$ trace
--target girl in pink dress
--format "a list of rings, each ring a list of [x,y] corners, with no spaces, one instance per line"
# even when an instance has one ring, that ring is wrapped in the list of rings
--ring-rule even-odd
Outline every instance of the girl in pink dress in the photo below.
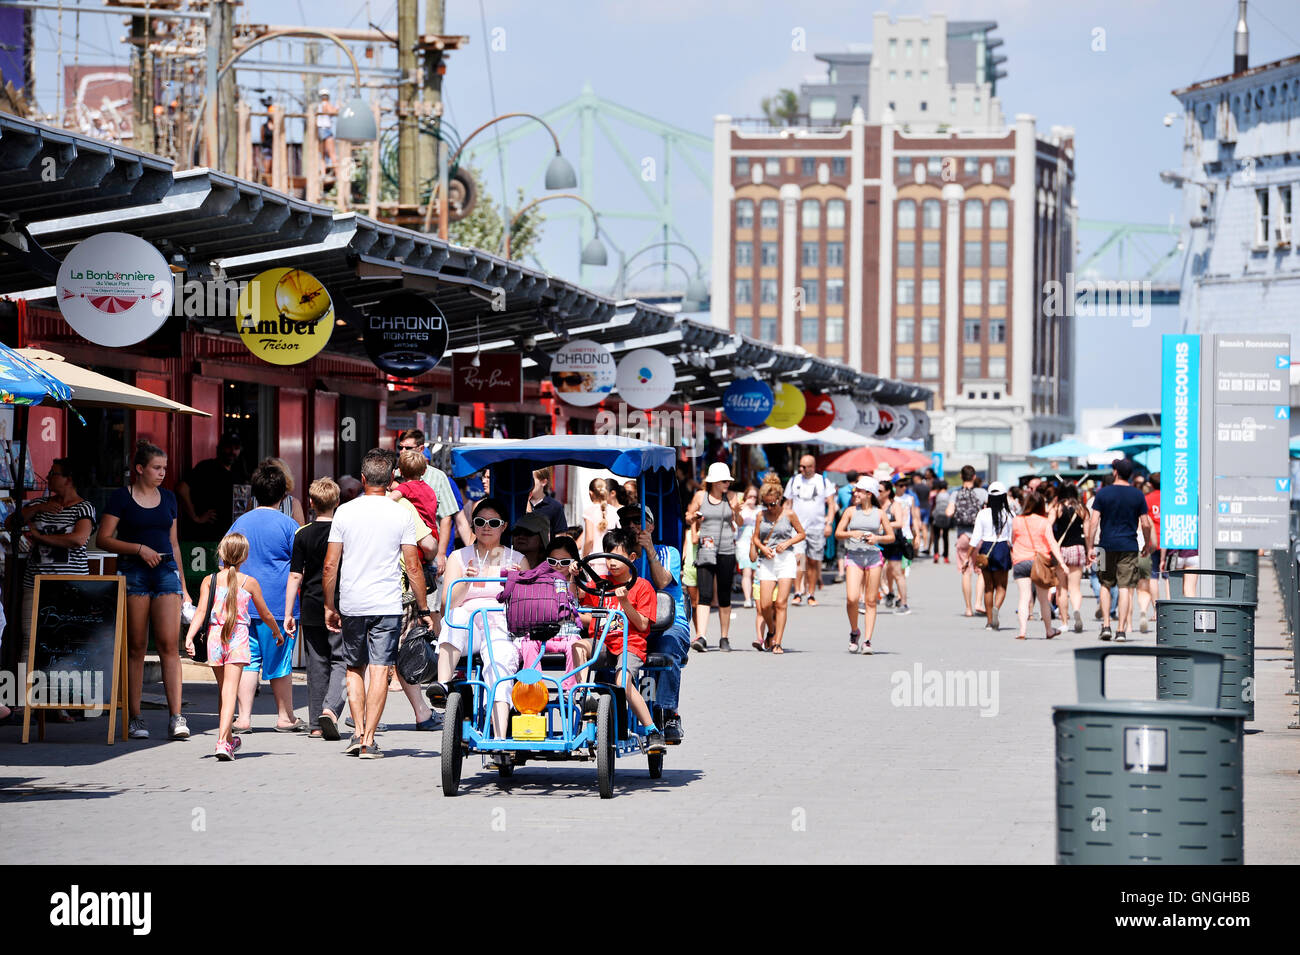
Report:
[[[549,639],[544,643],[531,639],[523,639],[520,643],[521,669],[530,668],[543,652],[565,652],[566,672],[587,662],[583,645],[579,643],[583,632],[575,627],[570,633],[562,633]],[[552,568],[566,579],[570,597],[576,606],[577,594],[573,581],[577,575],[578,546],[572,538],[561,536],[550,543],[546,559]],[[566,691],[577,683],[577,675],[566,678],[561,684]]]
[[[251,662],[249,630],[250,623],[249,602],[253,603],[262,619],[273,629],[277,645],[283,644],[283,634],[267,605],[257,580],[238,571],[249,555],[249,542],[242,533],[230,533],[221,540],[217,553],[224,570],[202,581],[199,606],[210,608],[206,621],[197,613],[191,623],[186,640],[187,654],[194,655],[194,640],[201,626],[208,626],[207,647],[208,663],[214,670],[220,693],[220,710],[216,756],[219,761],[231,761],[242,740],[233,735],[233,722],[238,690],[243,668]]]

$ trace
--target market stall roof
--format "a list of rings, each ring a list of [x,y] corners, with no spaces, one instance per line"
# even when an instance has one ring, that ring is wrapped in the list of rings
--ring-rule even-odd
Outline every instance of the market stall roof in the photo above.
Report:
[[[864,446],[873,443],[871,439],[846,429],[832,427],[819,432],[808,432],[796,426],[782,429],[772,428],[763,428],[737,438],[735,443],[744,445],[795,444],[821,445],[829,447],[854,448]]]
[[[38,368],[72,388],[70,402],[74,407],[109,407],[210,417],[209,413],[157,395],[69,362],[57,353],[33,348],[15,350]]]
[[[549,435],[531,439],[455,448],[452,453],[453,477],[465,477],[487,467],[510,461],[530,461],[542,465],[576,465],[606,469],[619,476],[636,477],[655,468],[673,470],[677,456],[672,448],[639,439],[609,435]]]

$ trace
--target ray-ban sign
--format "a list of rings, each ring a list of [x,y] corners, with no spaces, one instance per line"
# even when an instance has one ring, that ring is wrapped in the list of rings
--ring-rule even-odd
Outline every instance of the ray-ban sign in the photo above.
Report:
[[[522,356],[516,353],[480,353],[478,366],[472,364],[474,358],[472,354],[453,354],[452,370],[453,374],[452,402],[457,404],[501,402],[506,403],[518,403],[522,401]]]

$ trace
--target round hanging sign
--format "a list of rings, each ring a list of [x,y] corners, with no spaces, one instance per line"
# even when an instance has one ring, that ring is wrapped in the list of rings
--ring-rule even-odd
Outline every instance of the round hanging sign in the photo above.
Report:
[[[898,406],[893,409],[897,420],[891,436],[900,439],[912,439],[916,420],[912,410],[904,406]]]
[[[804,392],[806,410],[799,424],[802,429],[810,433],[822,432],[831,426],[835,417],[835,408],[830,396],[825,394],[817,394]]]
[[[172,310],[174,291],[172,275],[164,258],[153,246],[138,237],[123,233],[109,232],[95,235],[76,245],[61,264],[57,276],[57,298],[60,311],[74,331],[91,342],[108,347],[123,347],[143,341],[163,326]]]
[[[773,390],[765,383],[755,378],[735,379],[727,388],[723,397],[723,410],[728,419],[737,426],[746,427],[756,427],[763,424],[772,410],[774,403]]]
[[[329,341],[334,327],[334,310],[330,295],[318,279],[309,273],[299,269],[278,268],[259,273],[241,292],[238,303],[238,327],[243,342],[254,355],[269,363],[280,365],[295,365],[306,361],[318,354]]]
[[[579,339],[566,343],[552,356],[550,370],[551,380],[558,397],[571,404],[578,406],[592,406],[611,396],[616,383],[616,366],[611,352],[603,345],[595,341]]]
[[[859,418],[859,433],[868,436],[874,436],[880,425],[880,406],[871,401],[858,406]]]
[[[930,433],[930,419],[928,413],[923,410],[916,410],[912,412],[915,418],[915,421],[912,433],[912,437],[918,439],[924,439],[929,437]]]
[[[859,420],[858,408],[850,396],[845,394],[834,394],[831,398],[835,413],[831,426],[850,431],[855,428]]]
[[[806,405],[803,393],[794,385],[783,382],[778,384],[774,390],[774,405],[765,423],[770,427],[782,429],[797,425],[804,416]]]
[[[448,329],[444,314],[436,304],[415,293],[404,292],[381,301],[365,311],[363,331],[367,352],[372,362],[388,375],[400,378],[413,378],[432,370],[442,358],[448,343]]]
[[[875,437],[880,438],[884,438],[893,436],[897,421],[895,414],[893,409],[885,406],[877,406],[878,412],[878,425],[875,432]]]
[[[672,360],[657,350],[646,348],[631,350],[619,361],[616,374],[617,389],[620,396],[630,407],[641,410],[649,410],[663,404],[670,398],[675,386],[676,372]]]

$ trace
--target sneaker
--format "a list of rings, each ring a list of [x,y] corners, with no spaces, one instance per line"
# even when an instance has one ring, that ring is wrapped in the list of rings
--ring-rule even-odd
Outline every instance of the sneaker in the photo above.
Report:
[[[216,744],[215,755],[217,761],[232,761],[234,758],[234,749],[231,742],[221,741]]]
[[[150,734],[145,721],[140,717],[136,717],[129,720],[128,729],[128,737],[132,739],[148,739]]]
[[[947,555],[943,558],[943,562],[946,564],[950,564],[950,559]]]
[[[169,723],[169,738],[175,740],[183,740],[190,738],[190,733],[187,722],[182,715],[171,716]]]
[[[995,631],[999,631],[999,613],[996,609],[992,615],[990,623],[991,629]]]
[[[790,604],[797,606],[801,605],[803,597],[802,593],[796,593],[790,596]]]
[[[363,748],[361,736],[353,735],[344,751],[344,755],[351,756],[356,756]]]
[[[1081,633],[1084,629],[1080,611],[1074,611],[1074,621],[1073,632],[1077,633]]]
[[[904,615],[910,614],[912,612],[908,604],[900,604],[896,611],[897,614]]]
[[[705,640],[697,637],[691,644],[691,650],[698,652],[707,652],[707,644]]]
[[[237,752],[242,745],[242,739],[238,736],[232,736],[231,745],[232,752]]]
[[[854,630],[850,632],[849,639],[850,645],[849,652],[856,652],[861,635],[859,630]]]
[[[646,753],[651,754],[662,754],[666,752],[665,734],[657,729],[653,729],[645,734]]]
[[[1114,640],[1117,642],[1126,642],[1126,632],[1122,631],[1116,631],[1114,635]]]
[[[884,603],[887,608],[894,608],[895,600],[894,594],[890,593],[885,596]]]
[[[729,652],[731,649],[729,638],[722,638],[719,643],[719,648],[721,651],[725,651]]]
[[[362,746],[358,754],[359,758],[364,759],[372,759],[383,758],[385,754],[381,750],[378,744],[373,742],[366,746]]]
[[[441,730],[443,726],[443,716],[436,711],[432,711],[430,716],[424,721],[415,723],[414,728],[418,731],[432,731]]]
[[[1142,633],[1148,633],[1149,631],[1148,619],[1147,614],[1143,613],[1140,617],[1139,631]]]
[[[874,654],[870,639],[864,639],[862,642],[859,652],[863,654]]]
[[[1099,639],[1103,641],[1110,641],[1113,636],[1111,629],[1107,626],[1102,626],[1099,636]]]
[[[684,738],[684,733],[680,716],[676,713],[664,720],[663,735],[666,743],[677,744],[682,742]]]

